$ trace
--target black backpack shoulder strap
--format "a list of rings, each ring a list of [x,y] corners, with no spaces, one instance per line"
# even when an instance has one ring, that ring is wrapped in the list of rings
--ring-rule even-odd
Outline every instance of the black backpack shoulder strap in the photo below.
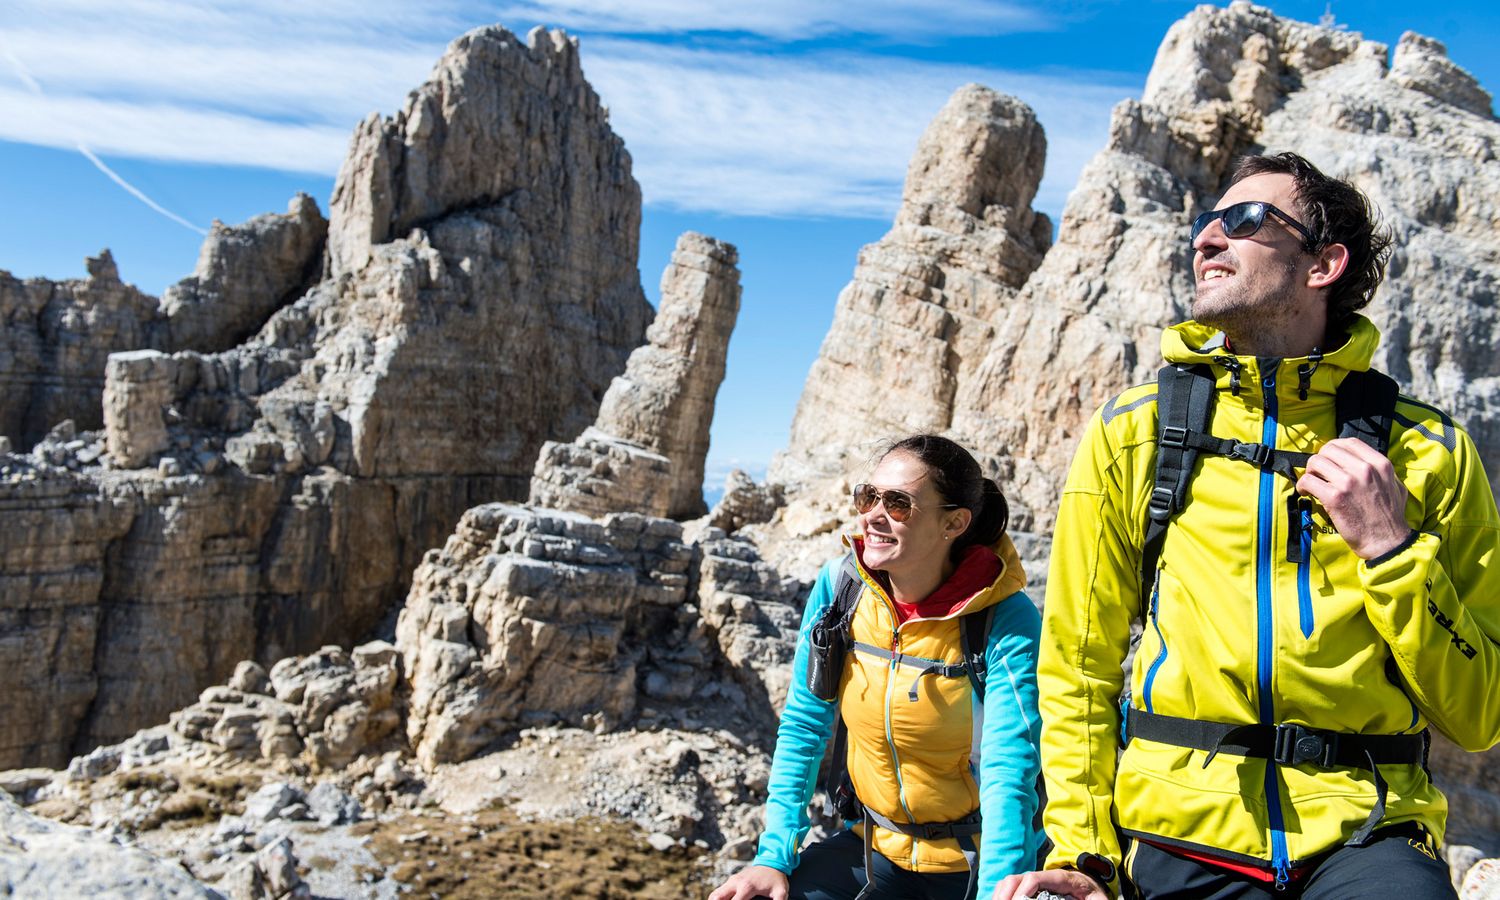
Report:
[[[1398,391],[1398,384],[1387,375],[1376,370],[1350,371],[1337,388],[1335,404],[1339,437],[1355,437],[1385,456],[1387,452]]]
[[[1173,364],[1159,369],[1157,399],[1158,415],[1157,432],[1158,438],[1153,485],[1147,508],[1147,518],[1142,546],[1140,578],[1143,600],[1147,599],[1152,587],[1168,522],[1182,508],[1199,451],[1188,443],[1189,434],[1208,434],[1214,399],[1215,379],[1210,366]]]
[[[839,620],[846,626],[862,590],[863,584],[853,550],[851,550],[841,562],[835,584],[835,595],[829,610],[836,611]]]
[[[985,684],[987,673],[987,662],[985,653],[995,614],[995,606],[992,604],[984,609],[966,614],[961,618],[960,629],[961,650],[967,674],[978,701],[983,704],[985,694]]]
[[[835,713],[835,727],[830,756],[822,784],[825,796],[825,814],[851,819],[858,818],[860,810],[847,769],[847,728],[840,708]],[[824,621],[846,632],[851,622],[854,609],[862,592],[863,584],[853,550],[842,559],[836,579],[834,599],[824,613]]]

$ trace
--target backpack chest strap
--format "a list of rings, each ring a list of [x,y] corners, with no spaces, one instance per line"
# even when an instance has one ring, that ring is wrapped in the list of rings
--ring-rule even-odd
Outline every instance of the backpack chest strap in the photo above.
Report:
[[[969,676],[969,667],[967,663],[949,663],[901,653],[856,640],[852,645],[855,651],[894,662],[896,667],[917,668],[917,673],[908,692],[909,702],[918,701],[921,677],[930,674],[955,678]]]
[[[1297,477],[1294,470],[1306,466],[1312,454],[1278,449],[1261,443],[1248,443],[1218,437],[1209,433],[1194,431],[1179,427],[1167,426],[1160,437],[1161,445],[1170,448],[1183,448],[1245,462],[1262,471],[1270,471],[1295,481]]]

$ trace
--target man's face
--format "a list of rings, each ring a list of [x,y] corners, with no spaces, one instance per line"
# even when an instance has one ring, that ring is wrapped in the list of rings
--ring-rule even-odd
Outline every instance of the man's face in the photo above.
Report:
[[[1318,292],[1308,290],[1303,267],[1311,258],[1302,251],[1301,236],[1275,215],[1268,214],[1258,231],[1245,238],[1227,238],[1221,220],[1210,223],[1193,242],[1196,290],[1192,308],[1193,319],[1222,330],[1232,338],[1295,320],[1304,313],[1306,304],[1324,302]],[[1249,177],[1233,185],[1215,206],[1216,211],[1244,201],[1261,201],[1272,204],[1297,219],[1303,218],[1291,175],[1268,173]]]

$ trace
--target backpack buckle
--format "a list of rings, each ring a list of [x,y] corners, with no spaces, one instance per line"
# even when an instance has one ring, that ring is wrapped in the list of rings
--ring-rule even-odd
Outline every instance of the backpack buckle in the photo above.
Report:
[[[1148,503],[1148,515],[1155,521],[1164,523],[1171,517],[1175,503],[1175,494],[1170,488],[1158,486],[1154,488]]]
[[[1230,458],[1244,461],[1249,463],[1258,469],[1264,469],[1271,457],[1273,450],[1270,446],[1260,443],[1246,443],[1236,442],[1226,455]]]
[[[939,840],[953,837],[953,823],[949,822],[941,822],[937,823],[926,823],[919,826],[922,830],[921,837],[929,841]]]
[[[1160,446],[1175,448],[1179,449],[1186,448],[1189,430],[1183,427],[1167,425],[1162,428],[1159,440]]]
[[[1285,724],[1276,726],[1275,735],[1274,761],[1280,765],[1293,766],[1311,763],[1324,768],[1334,767],[1339,740],[1338,734],[1306,728],[1299,725]]]

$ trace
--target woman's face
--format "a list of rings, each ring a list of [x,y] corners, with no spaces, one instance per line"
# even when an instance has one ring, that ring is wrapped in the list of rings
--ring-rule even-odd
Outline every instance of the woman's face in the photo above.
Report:
[[[903,523],[889,516],[884,502],[878,503],[859,516],[864,538],[863,562],[867,567],[896,575],[919,572],[928,567],[942,568],[953,536],[961,531],[958,520],[968,515],[966,510],[944,509],[945,502],[932,483],[925,465],[912,455],[900,451],[887,454],[872,472],[869,483],[879,491],[898,490],[912,496],[915,508]]]

